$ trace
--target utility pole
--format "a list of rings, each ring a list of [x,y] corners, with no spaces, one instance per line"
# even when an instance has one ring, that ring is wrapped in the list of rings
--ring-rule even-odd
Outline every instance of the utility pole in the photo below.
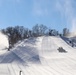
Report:
[[[22,71],[20,69],[19,75],[21,75]]]

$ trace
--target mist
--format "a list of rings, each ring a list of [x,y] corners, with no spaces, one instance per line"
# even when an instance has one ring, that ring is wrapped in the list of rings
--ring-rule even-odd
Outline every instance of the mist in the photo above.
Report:
[[[70,36],[73,36],[71,37],[76,36],[76,10],[75,6],[76,2],[75,0],[58,0],[60,1],[57,0],[56,6],[58,10],[61,14],[62,18],[65,17],[66,21],[67,22],[66,27],[70,29],[71,33]]]
[[[8,38],[7,36],[0,32],[0,50],[3,50],[9,47],[9,43]]]

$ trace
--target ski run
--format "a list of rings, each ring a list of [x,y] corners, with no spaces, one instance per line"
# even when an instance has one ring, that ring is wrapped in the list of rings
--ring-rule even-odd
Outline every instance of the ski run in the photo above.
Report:
[[[14,49],[13,47],[10,51],[4,50],[0,50],[0,75],[76,75],[76,49],[71,47],[72,46],[70,46],[64,41],[59,37],[57,36],[58,37],[54,36],[47,36],[49,37],[44,36],[43,37],[33,38],[26,39],[17,43],[16,45],[15,43]],[[60,47],[61,47],[67,52],[59,52],[58,49]]]

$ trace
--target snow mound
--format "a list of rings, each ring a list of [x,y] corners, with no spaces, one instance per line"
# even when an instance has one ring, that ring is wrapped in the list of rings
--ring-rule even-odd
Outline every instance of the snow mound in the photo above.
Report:
[[[9,47],[8,37],[0,32],[0,50],[2,50]]]

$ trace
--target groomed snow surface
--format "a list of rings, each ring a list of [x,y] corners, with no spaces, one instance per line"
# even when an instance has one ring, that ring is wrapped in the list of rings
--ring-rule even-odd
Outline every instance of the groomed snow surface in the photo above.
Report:
[[[45,37],[32,38],[26,39],[22,41],[17,43],[13,49],[11,49],[11,51],[2,50],[2,52],[0,49],[0,75],[76,75],[76,49],[74,49],[66,43],[59,37],[49,36],[48,37],[44,36]],[[59,47],[62,47],[66,52],[67,53],[63,52],[60,52],[58,51]]]

